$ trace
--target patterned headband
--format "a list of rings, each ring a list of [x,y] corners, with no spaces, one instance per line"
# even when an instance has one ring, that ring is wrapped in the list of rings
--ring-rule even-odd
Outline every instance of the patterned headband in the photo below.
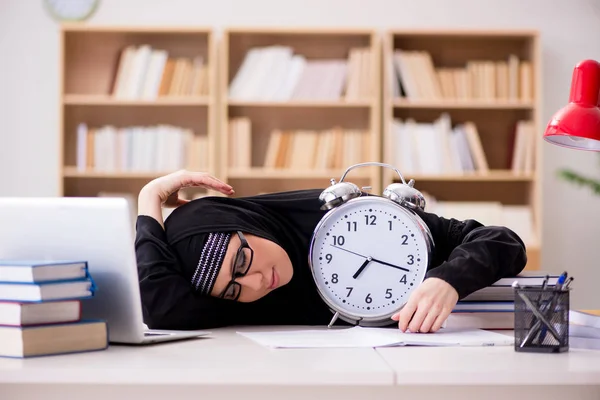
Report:
[[[231,237],[231,233],[210,233],[202,250],[201,255],[192,279],[192,284],[197,291],[204,295],[210,294],[213,288],[218,272],[220,269]]]

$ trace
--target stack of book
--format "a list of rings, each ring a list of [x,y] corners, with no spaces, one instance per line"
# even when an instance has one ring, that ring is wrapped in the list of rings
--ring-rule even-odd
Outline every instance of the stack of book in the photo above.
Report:
[[[516,277],[503,278],[489,286],[474,292],[459,301],[448,318],[445,327],[450,328],[475,329],[488,329],[493,330],[514,329],[514,289],[511,284],[516,281],[522,286],[541,286],[546,276],[549,275],[548,286],[556,285],[559,275],[538,271],[524,271]]]
[[[94,295],[95,287],[89,274],[87,261],[41,261],[19,260],[0,260],[0,356],[20,358],[107,349],[108,345],[108,334],[106,321],[86,321],[81,319],[81,302]]]

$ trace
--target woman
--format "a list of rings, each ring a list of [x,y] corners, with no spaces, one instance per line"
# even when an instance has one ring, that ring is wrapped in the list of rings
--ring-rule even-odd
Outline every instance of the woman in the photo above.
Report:
[[[313,230],[325,212],[320,210],[319,195],[322,189],[287,192],[240,198],[215,196],[189,201],[179,198],[178,192],[181,188],[196,186],[215,190],[227,195],[235,194],[232,187],[205,173],[182,170],[153,180],[140,191],[135,247],[138,265],[144,320],[151,329],[207,329],[231,325],[274,325],[278,324],[323,325],[331,320],[332,314],[318,295],[308,267],[308,247]],[[504,227],[486,227],[473,220],[462,221],[442,218],[427,212],[419,212],[431,231],[435,244],[435,250],[425,279],[411,295],[407,304],[392,317],[402,331],[421,332],[435,332],[440,328],[459,299],[504,277],[516,276],[526,265],[525,245],[515,233]],[[164,223],[161,210],[163,206],[176,207]]]

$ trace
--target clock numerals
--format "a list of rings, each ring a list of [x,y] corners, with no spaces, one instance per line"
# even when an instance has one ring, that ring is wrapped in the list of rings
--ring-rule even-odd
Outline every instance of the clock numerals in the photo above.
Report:
[[[369,304],[372,303],[373,299],[371,297],[371,293],[368,293],[365,299],[365,303]]]
[[[409,265],[413,265],[414,263],[414,256],[412,255],[408,255],[409,262],[408,260],[407,264]]]
[[[339,278],[337,273],[333,273],[331,278],[331,282],[334,284],[337,284],[339,282]]]
[[[393,223],[390,219],[388,222],[390,232],[391,230],[392,232],[393,227]]]
[[[389,299],[393,297],[392,291],[393,290],[388,288],[386,291],[385,299]]]
[[[405,273],[400,280],[399,283],[407,284],[407,276]]]
[[[365,215],[365,221],[366,225],[376,225],[376,215]]]
[[[402,242],[402,245],[408,245],[408,235],[403,235],[401,236],[403,240]]]
[[[357,225],[358,225],[356,221],[349,221],[345,222],[347,223],[348,232],[353,231],[357,231]]]
[[[328,253],[325,257],[328,264],[331,263],[333,257],[332,254]]]
[[[345,288],[349,291],[348,292],[346,297],[350,297],[351,294],[353,290],[353,287],[347,287]]]
[[[336,246],[343,246],[345,242],[345,237],[341,235],[333,235],[333,245]]]

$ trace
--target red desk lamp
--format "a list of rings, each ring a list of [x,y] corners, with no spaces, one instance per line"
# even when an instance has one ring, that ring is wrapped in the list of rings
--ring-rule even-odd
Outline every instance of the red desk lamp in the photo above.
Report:
[[[573,72],[569,100],[567,105],[554,114],[547,126],[544,135],[544,139],[549,142],[561,146],[576,149],[594,151],[600,151],[600,63],[593,60],[584,60],[575,67]]]

